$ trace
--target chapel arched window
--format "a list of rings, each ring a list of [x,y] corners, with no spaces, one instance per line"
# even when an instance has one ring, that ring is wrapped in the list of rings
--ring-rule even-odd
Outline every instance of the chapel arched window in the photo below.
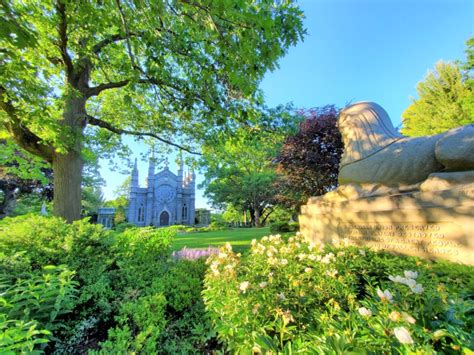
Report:
[[[188,208],[186,204],[184,204],[182,208],[182,218],[183,220],[187,220],[188,216]]]
[[[144,210],[144,205],[145,204],[141,203],[139,208],[138,211],[138,222],[144,222],[144,215],[145,217]]]

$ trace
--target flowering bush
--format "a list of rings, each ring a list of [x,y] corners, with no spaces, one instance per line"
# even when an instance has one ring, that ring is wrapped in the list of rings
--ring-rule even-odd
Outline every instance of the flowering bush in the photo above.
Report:
[[[233,252],[229,244],[208,259],[209,270],[205,278],[204,302],[221,340],[225,342],[229,350],[237,352],[292,352],[296,351],[321,353],[346,352],[412,351],[433,352],[460,351],[471,347],[469,334],[474,328],[469,314],[472,310],[473,302],[462,297],[468,280],[445,273],[439,276],[429,263],[410,257],[401,257],[348,246],[330,247],[323,248],[303,241],[299,236],[290,238],[286,241],[277,235],[263,238],[260,242],[253,241],[249,255],[244,257]],[[472,268],[466,271],[459,275],[468,275]]]

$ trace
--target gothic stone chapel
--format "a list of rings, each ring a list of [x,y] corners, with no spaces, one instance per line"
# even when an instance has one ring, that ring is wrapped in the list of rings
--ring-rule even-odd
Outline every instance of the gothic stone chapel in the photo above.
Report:
[[[195,221],[195,172],[185,174],[182,160],[180,160],[178,174],[176,175],[170,171],[167,164],[163,170],[155,174],[155,166],[153,160],[150,158],[147,182],[147,187],[143,188],[139,187],[138,171],[136,161],[132,172],[128,213],[128,219],[129,223],[139,226],[167,226],[175,224],[193,225]]]

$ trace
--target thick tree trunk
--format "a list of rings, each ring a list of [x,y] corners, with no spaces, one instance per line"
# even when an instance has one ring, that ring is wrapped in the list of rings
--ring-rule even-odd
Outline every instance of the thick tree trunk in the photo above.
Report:
[[[72,150],[65,154],[55,154],[53,158],[54,195],[53,206],[54,204],[54,215],[62,217],[69,222],[77,220],[81,218],[81,188],[83,161],[80,153],[74,150]]]
[[[54,211],[54,215],[64,218],[68,222],[72,222],[81,218],[81,189],[83,165],[83,160],[81,154],[83,137],[84,119],[86,112],[85,107],[86,97],[70,97],[66,102],[62,124],[68,129],[70,140],[67,146],[67,152],[63,154],[58,153],[54,153],[52,162],[54,185],[54,196],[53,201]]]
[[[258,228],[261,227],[260,220],[260,212],[259,208],[255,208],[254,213],[254,226]]]

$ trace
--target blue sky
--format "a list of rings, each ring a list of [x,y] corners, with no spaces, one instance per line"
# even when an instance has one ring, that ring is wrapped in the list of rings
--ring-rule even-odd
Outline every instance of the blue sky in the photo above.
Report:
[[[439,59],[450,61],[464,58],[465,42],[474,32],[474,1],[467,0],[301,0],[297,1],[305,13],[305,23],[308,33],[304,41],[289,50],[287,55],[281,60],[279,69],[267,74],[261,84],[268,107],[291,102],[297,107],[313,107],[331,104],[342,106],[349,102],[366,101],[375,101],[387,110],[395,126],[401,125],[401,115],[410,103],[410,98],[416,97],[416,86]],[[110,170],[106,162],[101,162],[101,173],[106,181],[104,195],[107,200],[113,198],[113,192],[124,180],[126,176]],[[131,144],[134,156],[147,151],[147,146],[128,140]],[[139,162],[140,182],[144,186],[147,169],[147,162]],[[196,207],[209,207],[201,191],[197,191]],[[174,158],[170,156],[170,169],[176,173]],[[198,183],[202,181],[202,176],[198,173]]]

